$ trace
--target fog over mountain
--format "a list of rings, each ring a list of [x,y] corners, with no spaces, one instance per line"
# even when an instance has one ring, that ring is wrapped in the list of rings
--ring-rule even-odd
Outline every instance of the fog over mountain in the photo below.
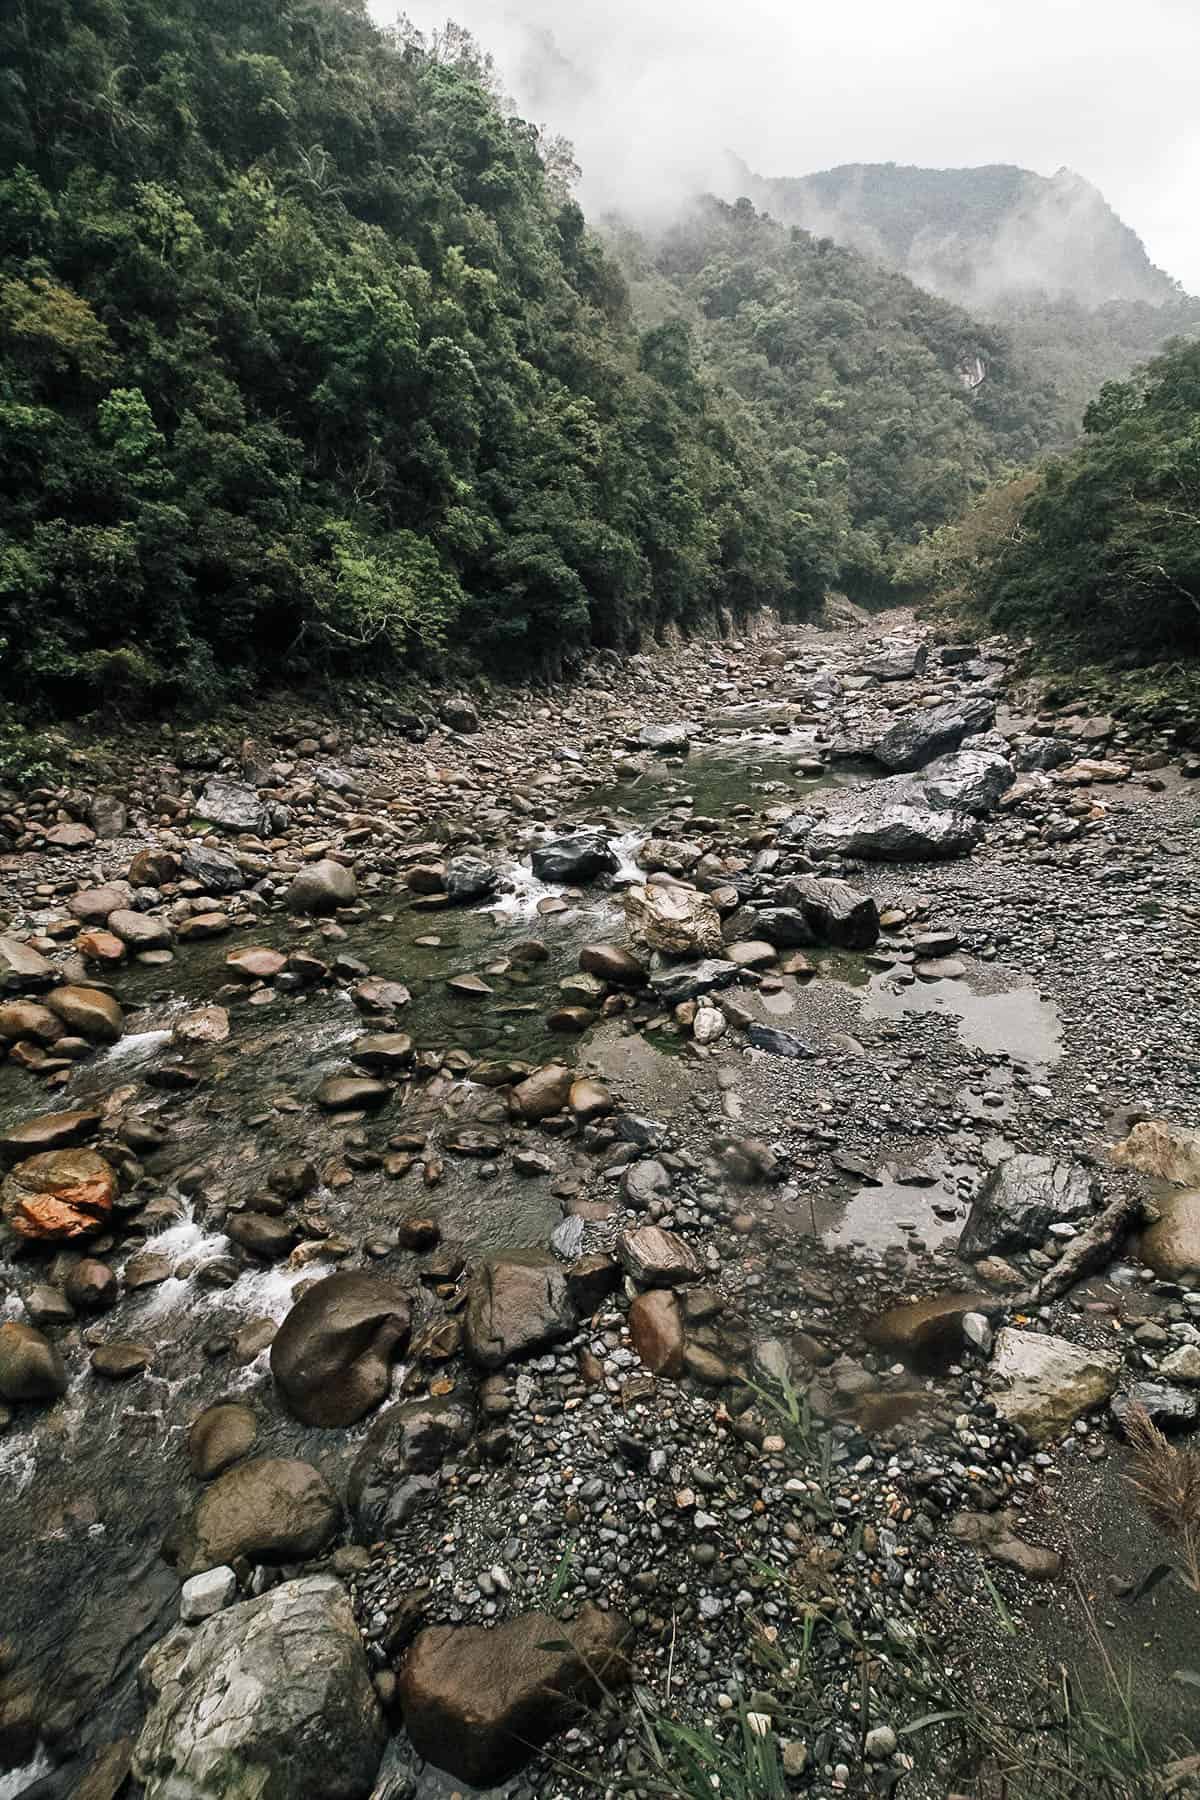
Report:
[[[1150,260],[1193,292],[1200,291],[1200,236],[1194,199],[1200,188],[1200,115],[1194,103],[1194,69],[1200,65],[1200,10],[1191,0],[1095,1],[1083,15],[1074,0],[1029,0],[965,9],[953,0],[916,0],[902,8],[876,0],[830,9],[796,8],[791,0],[747,0],[734,11],[714,0],[512,0],[413,0],[407,11],[423,30],[443,22],[449,10],[495,55],[504,83],[527,116],[573,138],[584,170],[582,198],[592,213],[614,205],[653,216],[702,187],[732,198],[736,183],[727,148],[764,177],[793,177],[846,164],[894,162],[940,169],[1014,164],[1053,181],[1056,171],[1077,171],[1144,240]],[[1019,274],[1037,233],[1007,247]],[[1032,273],[1053,276],[1072,260],[1058,251]],[[991,270],[988,285],[1011,285],[1007,269]],[[374,6],[381,23],[395,16],[389,6]]]

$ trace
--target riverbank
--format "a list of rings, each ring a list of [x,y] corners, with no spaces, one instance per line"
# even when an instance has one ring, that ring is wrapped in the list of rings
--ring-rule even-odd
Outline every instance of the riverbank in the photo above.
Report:
[[[688,1726],[760,1736],[797,1793],[942,1792],[955,1746],[906,1730],[928,1678],[1024,1697],[1062,1659],[1104,1696],[1095,1635],[1129,1661],[1151,1762],[1183,1752],[1197,1602],[1176,1576],[1138,1587],[1174,1551],[1129,1502],[1120,1411],[1133,1386],[1173,1431],[1196,1426],[1200,1312],[1187,1142],[1169,1167],[1158,1139],[1120,1164],[1111,1150],[1141,1118],[1200,1124],[1200,1069],[1190,1011],[1200,959],[1199,790],[1186,742],[1065,707],[1039,716],[1012,685],[1004,645],[931,647],[908,616],[595,663],[583,685],[400,716],[290,717],[266,710],[253,741],[203,731],[75,750],[79,789],[14,796],[0,820],[7,980],[0,1136],[8,1166],[0,1306],[27,1337],[0,1364],[41,1391],[5,1402],[7,1647],[0,1668],[0,1762],[50,1772],[0,1793],[68,1794],[103,1750],[156,1794],[201,1729],[138,1696],[136,1665],[178,1619],[181,1578],[230,1568],[212,1627],[316,1568],[336,1574],[354,1614],[336,1621],[345,1681],[314,1710],[388,1739],[378,1793],[436,1795],[510,1770],[512,1736],[568,1725],[513,1791],[573,1795],[656,1778],[622,1675]],[[1167,1209],[1155,1268],[1125,1232],[1083,1282],[1053,1295],[1060,1260],[1122,1199]],[[613,1700],[575,1726],[537,1701],[547,1681],[586,1687],[561,1642],[598,1608]],[[17,1179],[38,1152],[93,1159],[78,1165]],[[485,1624],[515,1632],[508,1654],[460,1635]],[[367,1282],[351,1292],[312,1285],[354,1270]],[[330,1724],[326,1771],[349,1752]]]

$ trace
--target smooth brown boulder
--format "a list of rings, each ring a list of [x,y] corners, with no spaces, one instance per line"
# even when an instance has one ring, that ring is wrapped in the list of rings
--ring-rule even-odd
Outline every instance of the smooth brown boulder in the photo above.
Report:
[[[106,1311],[116,1304],[119,1294],[119,1282],[115,1273],[109,1265],[94,1258],[85,1257],[71,1271],[66,1280],[64,1289],[67,1300],[76,1311],[90,1313]]]
[[[53,1344],[38,1330],[21,1322],[9,1321],[0,1326],[0,1398],[10,1401],[31,1401],[56,1399],[66,1392],[68,1379],[61,1357]]]
[[[339,1501],[323,1475],[307,1461],[258,1457],[226,1471],[201,1496],[179,1537],[176,1564],[183,1579],[244,1557],[256,1562],[290,1562],[306,1560],[324,1548],[339,1527],[341,1512]]]
[[[635,1297],[629,1309],[628,1324],[632,1344],[643,1364],[654,1373],[675,1378],[683,1369],[684,1331],[679,1306],[673,1293],[665,1289],[652,1289]]]
[[[13,1127],[0,1138],[0,1150],[10,1156],[31,1156],[37,1153],[74,1147],[96,1134],[102,1118],[100,1109],[80,1108],[67,1111],[42,1115]]]
[[[343,1427],[352,1424],[378,1405],[388,1392],[392,1361],[406,1349],[412,1325],[409,1297],[395,1280],[365,1272],[342,1272],[316,1283],[289,1311],[271,1345],[270,1364],[277,1387],[292,1414],[306,1424],[324,1427]]]
[[[250,1254],[265,1262],[279,1262],[290,1253],[295,1243],[295,1230],[286,1220],[272,1215],[249,1211],[231,1215],[226,1222],[225,1228],[227,1236]]]
[[[564,1266],[551,1254],[535,1250],[511,1250],[489,1258],[474,1270],[469,1282],[466,1321],[467,1352],[479,1366],[494,1370],[512,1358],[553,1344],[572,1334],[577,1322],[569,1294]]]
[[[569,1092],[569,1106],[574,1115],[585,1123],[609,1115],[614,1109],[614,1100],[611,1092],[604,1082],[590,1077],[581,1077],[572,1083]]]
[[[207,1407],[193,1423],[188,1433],[188,1454],[192,1472],[201,1480],[210,1481],[248,1453],[257,1442],[258,1430],[255,1414],[249,1406],[235,1402],[223,1402]]]
[[[64,1024],[50,1009],[34,1001],[15,1000],[0,1005],[0,1041],[11,1043],[24,1040],[50,1045],[64,1034]]]
[[[1156,1201],[1160,1218],[1143,1233],[1139,1247],[1141,1259],[1161,1277],[1168,1280],[1189,1280],[1200,1271],[1200,1188],[1169,1195]]]
[[[287,960],[285,955],[268,947],[250,946],[229,952],[225,960],[227,969],[236,978],[250,982],[262,980],[271,980],[285,968]]]
[[[127,1380],[143,1372],[150,1366],[153,1359],[153,1350],[151,1346],[129,1339],[113,1339],[97,1347],[92,1353],[91,1364],[94,1373],[112,1380]]]
[[[391,1097],[392,1090],[382,1082],[368,1077],[344,1076],[328,1076],[319,1084],[314,1097],[318,1106],[324,1111],[337,1112],[380,1107]]]
[[[583,947],[579,954],[579,967],[581,971],[592,974],[613,985],[631,987],[644,987],[649,977],[644,964],[628,950],[618,945],[604,944],[591,944]]]
[[[67,1240],[98,1232],[105,1225],[119,1189],[113,1168],[98,1154],[86,1149],[63,1149],[43,1153],[24,1160],[11,1170],[0,1189],[0,1214],[17,1234],[32,1239]]]
[[[75,1033],[91,1042],[109,1044],[117,1042],[122,1035],[124,1019],[122,1009],[116,1000],[100,990],[82,986],[68,985],[52,990],[46,997],[46,1005]]]
[[[180,942],[203,941],[223,935],[232,928],[232,922],[226,914],[218,912],[208,912],[200,914],[194,914],[180,923],[177,929],[177,935]]]
[[[520,1116],[530,1121],[539,1121],[562,1111],[567,1104],[574,1078],[572,1070],[561,1064],[548,1064],[537,1069],[513,1089],[513,1100]]]
[[[433,1626],[418,1634],[399,1673],[399,1694],[406,1730],[418,1754],[458,1779],[479,1787],[492,1787],[518,1773],[538,1747],[567,1727],[600,1692],[624,1685],[630,1677],[627,1649],[632,1633],[627,1621],[615,1612],[602,1612],[588,1605],[570,1625],[543,1613],[529,1613],[492,1628]]]

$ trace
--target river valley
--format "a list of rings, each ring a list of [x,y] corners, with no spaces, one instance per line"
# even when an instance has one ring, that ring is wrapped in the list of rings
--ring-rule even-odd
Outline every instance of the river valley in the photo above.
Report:
[[[945,644],[901,612],[593,660],[575,685],[401,706],[348,698],[335,719],[270,703],[248,724],[66,741],[66,775],[0,802],[0,1207],[0,1470],[5,1604],[0,1632],[0,1800],[257,1794],[256,1767],[296,1796],[673,1793],[661,1719],[770,1751],[789,1790],[807,1795],[1001,1793],[949,1717],[966,1692],[1010,1711],[1064,1665],[1101,1711],[1115,1664],[1163,1781],[1195,1779],[1200,1607],[1170,1533],[1139,1508],[1128,1481],[1130,1397],[1182,1447],[1200,1420],[1200,766],[1189,720],[1148,729],[1042,702],[1007,643]]]

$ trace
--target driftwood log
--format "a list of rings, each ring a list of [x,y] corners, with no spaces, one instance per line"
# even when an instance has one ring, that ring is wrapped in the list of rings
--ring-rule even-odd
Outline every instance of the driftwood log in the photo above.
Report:
[[[1137,1195],[1122,1195],[1112,1202],[1094,1219],[1088,1228],[1069,1241],[1062,1255],[1042,1277],[1014,1301],[1015,1305],[1026,1307],[1058,1299],[1081,1279],[1109,1261],[1118,1243],[1140,1218],[1144,1201]]]

